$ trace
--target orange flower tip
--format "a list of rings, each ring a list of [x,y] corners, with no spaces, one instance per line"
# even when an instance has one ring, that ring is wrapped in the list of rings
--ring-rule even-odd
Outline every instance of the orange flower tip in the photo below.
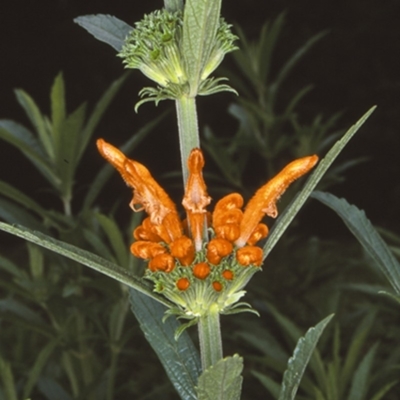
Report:
[[[163,253],[165,254],[160,254],[151,259],[148,265],[148,268],[153,272],[158,271],[162,271],[167,273],[171,272],[174,268],[175,266],[175,262],[172,256],[169,254]]]
[[[188,159],[188,168],[191,173],[196,174],[201,173],[202,170],[205,164],[203,155],[201,149],[197,148],[193,148],[195,149],[192,149]]]
[[[215,291],[220,292],[223,288],[222,284],[220,282],[216,281],[215,280],[212,284],[213,287]]]
[[[234,276],[234,273],[230,270],[224,270],[222,273],[223,278],[227,280],[232,280]]]
[[[222,259],[224,257],[228,256],[233,251],[233,247],[232,243],[227,240],[221,238],[212,239],[208,244],[206,256],[211,264],[218,265]]]
[[[173,257],[177,258],[182,265],[186,266],[190,265],[193,261],[195,256],[195,250],[194,245],[192,240],[186,236],[182,236],[170,244],[170,250]]]
[[[263,256],[263,252],[261,248],[256,246],[246,246],[237,250],[236,254],[236,258],[239,263],[243,266],[247,266],[252,265],[260,266],[262,263]]]
[[[200,262],[194,266],[192,271],[194,276],[199,279],[204,280],[210,274],[211,270],[209,265],[205,262]]]
[[[190,283],[189,279],[185,278],[181,278],[176,282],[176,286],[180,291],[184,291],[188,289],[190,285]]]
[[[97,147],[101,155],[114,166],[118,165],[121,166],[124,162],[126,160],[126,156],[119,150],[115,147],[100,138],[96,142]]]

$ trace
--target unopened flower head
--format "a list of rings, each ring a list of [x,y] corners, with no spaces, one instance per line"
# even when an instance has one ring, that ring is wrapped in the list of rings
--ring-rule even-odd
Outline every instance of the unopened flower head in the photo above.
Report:
[[[193,320],[207,313],[211,306],[217,307],[220,313],[229,313],[241,311],[252,311],[247,303],[237,303],[245,293],[243,289],[254,273],[260,270],[263,260],[263,249],[256,244],[268,235],[268,227],[260,221],[266,215],[275,218],[278,214],[276,202],[292,182],[308,172],[316,163],[319,158],[315,155],[298,159],[290,163],[277,175],[259,189],[243,210],[244,201],[239,193],[228,194],[217,202],[211,214],[206,208],[211,202],[203,177],[204,159],[200,149],[192,149],[188,161],[189,174],[182,203],[188,217],[181,221],[175,205],[164,190],[159,186],[145,166],[128,158],[117,149],[100,138],[97,143],[100,152],[119,172],[124,180],[135,191],[130,206],[135,211],[145,210],[148,216],[133,232],[135,240],[131,247],[131,251],[135,256],[148,261],[146,276],[154,282],[156,291],[162,293],[177,306],[168,312]]]
[[[173,13],[163,9],[144,16],[143,20],[136,23],[134,28],[128,36],[122,49],[118,56],[124,59],[124,63],[127,68],[139,69],[148,77],[160,85],[160,88],[144,88],[141,93],[142,97],[147,96],[153,100],[157,101],[167,98],[173,99],[189,93],[188,78],[185,66],[185,55],[182,48],[183,20],[183,13],[179,11]],[[207,79],[212,72],[217,68],[227,53],[237,49],[233,42],[238,38],[231,31],[231,26],[221,18],[210,54],[204,65],[200,75],[199,94],[205,95],[224,90],[234,90],[225,85],[219,84],[220,80]]]

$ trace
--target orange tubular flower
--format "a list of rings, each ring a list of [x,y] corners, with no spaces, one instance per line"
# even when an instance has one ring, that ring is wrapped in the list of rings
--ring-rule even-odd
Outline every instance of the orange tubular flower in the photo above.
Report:
[[[237,193],[231,193],[218,201],[212,214],[205,209],[211,201],[203,178],[204,158],[200,149],[193,149],[189,155],[188,164],[189,174],[182,203],[188,218],[182,222],[172,201],[143,165],[126,157],[123,153],[100,138],[96,144],[102,156],[116,168],[126,183],[135,190],[130,205],[134,212],[145,210],[148,216],[134,231],[135,242],[131,246],[131,252],[136,256],[148,261],[148,268],[145,276],[155,282],[155,290],[161,292],[178,306],[178,313],[187,318],[195,318],[206,313],[211,304],[217,304],[221,313],[234,312],[235,304],[245,292],[241,290],[255,272],[259,270],[263,260],[263,249],[255,244],[268,235],[268,227],[260,221],[266,215],[275,218],[278,213],[276,205],[277,201],[291,183],[309,171],[316,164],[318,157],[314,155],[296,160],[287,165],[281,172],[259,189],[243,211],[243,197]]]
[[[196,251],[200,251],[202,247],[202,243],[207,216],[205,207],[211,202],[211,198],[208,196],[205,183],[202,174],[202,170],[204,166],[204,160],[203,155],[200,149],[193,149],[189,156],[188,163],[189,175],[185,193],[182,203],[187,213],[188,224],[195,246]]]

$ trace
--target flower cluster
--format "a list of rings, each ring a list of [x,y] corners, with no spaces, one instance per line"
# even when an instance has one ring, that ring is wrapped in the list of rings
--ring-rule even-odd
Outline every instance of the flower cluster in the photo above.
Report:
[[[266,215],[275,218],[278,214],[276,202],[291,183],[309,171],[316,163],[319,158],[315,155],[298,159],[290,163],[277,175],[259,189],[243,210],[243,197],[237,193],[232,193],[224,197],[217,202],[212,213],[208,212],[206,208],[211,202],[203,177],[204,158],[200,149],[192,149],[188,161],[189,175],[182,203],[188,217],[182,221],[174,204],[162,187],[156,182],[146,167],[136,161],[127,158],[123,153],[100,138],[96,143],[102,156],[114,166],[128,185],[135,190],[130,206],[135,211],[143,210],[149,215],[134,231],[135,242],[131,246],[131,251],[135,256],[148,261],[146,276],[155,283],[155,289],[177,304],[179,314],[184,314],[186,318],[201,316],[211,304],[218,304],[219,310],[225,313],[231,311],[237,301],[244,293],[242,289],[254,273],[259,270],[263,260],[263,250],[255,244],[268,235],[268,227],[260,221]]]
[[[194,88],[189,88],[186,66],[189,61],[185,57],[185,53],[182,47],[183,39],[183,11],[170,12],[164,9],[145,15],[143,19],[135,24],[135,28],[129,34],[121,51],[118,56],[122,58],[126,68],[138,69],[146,76],[161,86],[157,88],[145,88],[139,93],[144,99],[139,102],[136,107],[147,101],[153,101],[157,102],[164,99],[176,99],[190,92]],[[231,31],[231,26],[221,18],[210,53],[204,63],[200,76],[199,86],[196,90],[198,94],[205,95],[225,90],[235,91],[227,85],[219,83],[226,78],[213,79],[208,77],[218,66],[226,54],[238,48],[233,43],[238,38]]]

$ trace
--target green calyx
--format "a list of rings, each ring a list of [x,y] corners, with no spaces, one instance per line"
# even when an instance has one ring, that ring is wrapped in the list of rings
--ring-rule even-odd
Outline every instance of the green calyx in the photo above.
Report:
[[[122,49],[118,56],[122,58],[126,68],[138,69],[149,78],[156,82],[159,86],[155,88],[147,87],[141,90],[140,95],[143,99],[137,104],[136,108],[145,102],[150,101],[158,102],[165,99],[177,99],[190,93],[189,81],[185,65],[185,59],[182,48],[183,16],[182,11],[170,12],[164,9],[157,10],[152,13],[145,15],[143,19],[135,24],[135,27],[128,36]],[[210,55],[201,73],[201,80],[196,94],[207,95],[222,91],[235,91],[227,85],[219,83],[223,78],[216,79],[208,78],[211,73],[216,69],[227,53],[237,49],[233,42],[238,38],[231,31],[231,26],[221,19]]]
[[[198,263],[207,262],[204,249],[196,254],[196,258],[190,266],[184,266],[178,263],[172,271],[168,273],[160,271],[153,272],[149,270],[146,271],[145,277],[154,283],[154,291],[161,293],[176,305],[165,312],[165,319],[174,314],[181,319],[188,320],[175,335],[178,336],[188,327],[197,323],[198,319],[208,314],[212,308],[220,314],[232,314],[242,312],[252,312],[258,314],[248,303],[238,301],[247,293],[243,289],[256,272],[261,271],[260,267],[252,265],[246,266],[240,265],[233,254],[224,258],[219,265],[210,265],[210,273],[205,279],[199,279],[194,274],[194,268]],[[182,279],[188,280],[189,286],[183,290],[179,289],[178,282]],[[226,279],[226,271],[230,271],[232,278]]]

